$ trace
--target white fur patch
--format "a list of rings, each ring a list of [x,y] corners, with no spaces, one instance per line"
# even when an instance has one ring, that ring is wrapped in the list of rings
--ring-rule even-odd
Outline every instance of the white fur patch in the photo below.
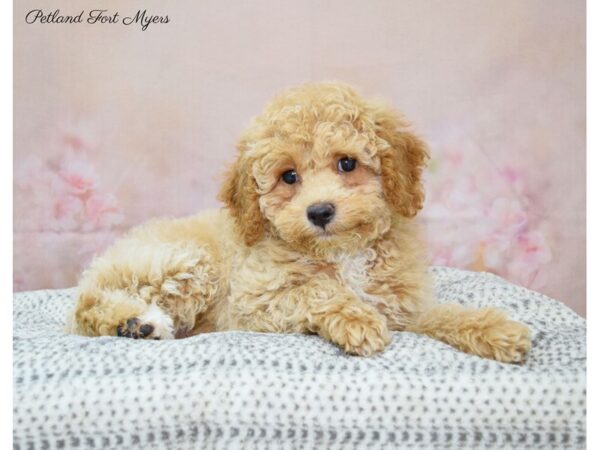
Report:
[[[145,313],[139,316],[142,323],[146,324],[150,324],[154,326],[154,330],[150,336],[162,339],[170,339],[174,338],[174,328],[173,321],[169,315],[167,314],[155,304],[150,304]]]
[[[364,287],[369,283],[369,277],[368,270],[375,257],[374,252],[365,251],[352,255],[344,255],[337,258],[338,273],[345,285],[349,288],[362,300],[375,305],[385,302],[381,298],[369,294],[364,291]]]

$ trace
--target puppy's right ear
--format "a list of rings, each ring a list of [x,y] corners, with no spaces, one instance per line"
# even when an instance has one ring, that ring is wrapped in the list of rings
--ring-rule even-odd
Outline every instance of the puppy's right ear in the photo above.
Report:
[[[254,244],[263,236],[265,228],[265,221],[260,210],[259,201],[259,195],[257,191],[257,185],[252,173],[252,160],[241,151],[236,161],[230,167],[226,175],[225,181],[221,188],[219,195],[219,199],[225,203],[235,221],[238,230],[242,235],[246,244],[250,246]]]

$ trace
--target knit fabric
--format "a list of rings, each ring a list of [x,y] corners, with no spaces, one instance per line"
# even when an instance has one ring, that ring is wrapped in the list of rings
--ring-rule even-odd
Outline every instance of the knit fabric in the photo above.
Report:
[[[406,332],[392,332],[392,342],[383,353],[369,358],[350,356],[317,336],[239,332],[208,333],[180,340],[148,341],[114,337],[92,338],[70,335],[64,331],[68,312],[75,306],[74,289],[24,292],[14,294],[14,449],[95,448],[192,449],[227,448],[272,449],[421,448],[541,448],[585,448],[586,430],[586,321],[562,304],[543,295],[509,283],[494,275],[437,267],[432,269],[440,302],[455,302],[474,307],[496,306],[506,310],[511,317],[528,325],[532,332],[532,349],[524,365],[505,364],[469,355],[427,337]]]

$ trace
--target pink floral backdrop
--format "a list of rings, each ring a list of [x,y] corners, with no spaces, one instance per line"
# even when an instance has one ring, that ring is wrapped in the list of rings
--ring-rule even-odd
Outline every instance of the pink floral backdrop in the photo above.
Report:
[[[14,290],[73,286],[89,261],[129,227],[155,216],[180,216],[219,205],[215,199],[221,172],[233,156],[236,134],[278,88],[308,80],[337,79],[353,83],[366,94],[384,98],[404,112],[430,144],[432,158],[426,175],[428,199],[421,218],[427,234],[432,263],[493,272],[519,284],[547,293],[585,315],[585,4],[581,1],[512,1],[485,3],[463,0],[457,2],[375,1],[366,6],[360,1],[308,2],[201,2],[183,1],[168,6],[161,2],[119,1],[118,11],[134,11],[140,8],[169,16],[171,21],[142,31],[131,27],[24,23],[25,13],[38,6],[31,0],[15,3]],[[45,8],[79,12],[88,2],[51,0]]]

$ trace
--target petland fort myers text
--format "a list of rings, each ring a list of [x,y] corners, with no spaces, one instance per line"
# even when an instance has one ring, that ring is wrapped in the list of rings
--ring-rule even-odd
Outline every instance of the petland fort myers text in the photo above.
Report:
[[[33,9],[26,14],[25,21],[28,24],[79,24],[86,23],[91,25],[106,24],[120,24],[128,26],[138,24],[142,31],[146,31],[151,24],[165,24],[171,21],[168,15],[155,15],[151,14],[146,10],[139,10],[133,14],[122,14],[116,11],[110,11],[106,9],[96,9],[87,11],[83,10],[77,14],[62,14],[60,9],[52,11],[45,11],[41,9]]]

